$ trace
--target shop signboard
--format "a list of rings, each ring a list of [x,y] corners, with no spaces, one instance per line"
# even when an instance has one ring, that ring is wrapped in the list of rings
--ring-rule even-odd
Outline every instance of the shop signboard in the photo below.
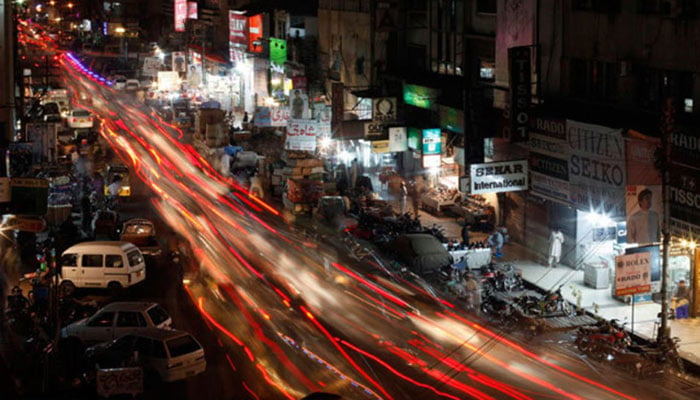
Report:
[[[539,116],[532,118],[531,131],[549,137],[566,141],[567,137],[566,130],[566,120],[562,119]]]
[[[239,62],[243,61],[244,56],[241,48],[245,49],[248,43],[247,26],[248,19],[242,12],[231,10],[229,10],[229,57],[231,62]]]
[[[527,141],[530,128],[531,98],[531,46],[510,47],[508,51],[510,78],[511,108],[511,142],[518,142]]]
[[[391,127],[388,129],[389,135],[389,147],[391,152],[398,152],[407,151],[408,147],[407,134],[406,127]]]
[[[563,139],[553,138],[549,136],[535,133],[531,133],[529,137],[529,147],[531,152],[539,153],[565,161],[568,157],[569,150],[567,142]]]
[[[171,71],[158,71],[158,90],[163,91],[174,91],[179,90],[179,83],[178,85],[179,76],[177,72]]]
[[[378,139],[383,138],[384,134],[384,125],[379,122],[364,122],[364,138],[368,140],[374,140]]]
[[[186,0],[174,0],[174,27],[176,32],[185,32],[185,23],[187,18],[188,8]]]
[[[198,19],[198,6],[197,2],[192,1],[188,1],[187,4],[187,18],[190,19],[194,19],[194,20]]]
[[[669,194],[669,200],[670,214],[672,226],[682,226],[688,228],[685,232],[681,233],[681,237],[688,237],[689,231],[696,232],[700,232],[700,170],[687,166],[677,165],[673,167],[673,172],[670,177]]]
[[[291,118],[290,110],[286,107],[271,107],[270,110],[270,116],[271,126],[276,127],[283,127],[287,126],[288,122]]]
[[[47,213],[48,199],[48,189],[49,187],[47,179],[31,178],[11,178],[11,185],[12,213],[20,215],[44,215]]]
[[[424,169],[439,168],[441,167],[441,155],[439,154],[434,154],[432,155],[423,155],[422,158],[422,166]]]
[[[36,233],[44,231],[46,228],[46,222],[43,217],[35,216],[28,216],[24,215],[20,216],[16,216],[12,215],[4,221],[4,225],[6,229],[10,230],[14,230],[28,232],[32,232]]]
[[[315,120],[310,120],[290,119],[287,128],[287,132],[285,144],[285,149],[290,150],[315,151],[316,147],[318,122]]]
[[[379,154],[384,153],[388,153],[391,151],[390,148],[390,141],[388,140],[376,140],[371,143],[372,153]]]
[[[661,174],[655,167],[655,158],[656,152],[660,145],[660,139],[649,137],[644,139],[627,137],[625,140],[626,146],[625,156],[626,162],[627,185],[661,185]]]
[[[403,97],[404,103],[410,105],[421,108],[431,109],[437,100],[440,92],[436,89],[426,87],[412,84],[403,84]]]
[[[530,154],[530,167],[532,171],[564,181],[568,182],[569,178],[568,164],[567,160],[565,160],[538,153],[532,152]]]
[[[550,198],[561,201],[566,204],[570,202],[570,193],[568,181],[555,178],[548,175],[537,172],[531,167],[530,173],[531,189],[534,193],[543,195]]]
[[[464,112],[460,110],[450,107],[442,105],[439,106],[440,116],[440,125],[442,129],[451,131],[457,133],[464,134]]]
[[[269,40],[270,43],[269,48],[269,55],[271,63],[277,64],[278,66],[282,66],[286,63],[287,59],[287,44],[286,40],[274,37],[270,37]]]
[[[427,155],[442,154],[442,136],[440,128],[433,128],[431,129],[422,129],[422,153],[424,156]]]
[[[620,129],[615,129],[571,120],[567,120],[567,139],[569,146],[569,159],[568,164],[571,193],[571,202],[579,208],[587,211],[592,207],[607,207],[606,212],[619,216],[624,215],[625,211],[624,199],[626,180],[625,151],[625,143]]]
[[[262,45],[261,40],[263,36],[263,23],[262,14],[258,14],[248,18],[248,48],[249,52],[254,53],[262,53],[263,49]]]
[[[506,192],[523,190],[527,190],[528,186],[528,160],[515,160],[508,161],[470,165],[470,183],[472,195],[478,194]]]
[[[372,116],[372,120],[378,122],[391,122],[396,120],[396,102],[397,102],[395,97],[383,97],[381,98],[376,98],[372,99],[372,107],[373,111]]]
[[[650,252],[640,252],[638,253],[626,254],[615,257],[615,296],[625,296],[651,292],[651,274],[652,256]]]
[[[663,220],[662,187],[659,185],[628,185],[626,191],[626,228],[627,232],[626,237],[626,242],[644,244],[660,242],[661,236],[661,223]]]
[[[6,177],[0,177],[0,203],[5,203],[10,201],[11,199],[10,178]]]
[[[161,63],[158,57],[145,57],[143,66],[142,71],[142,75],[150,77],[156,77]],[[175,65],[174,58],[173,60],[173,65]],[[183,69],[184,67],[184,61],[183,63]]]
[[[271,111],[270,107],[256,107],[254,115],[254,126],[259,127],[268,127],[272,126],[271,123]]]
[[[407,142],[408,148],[412,149],[413,150],[418,150],[420,141],[421,133],[420,129],[413,127],[409,127],[407,131]]]

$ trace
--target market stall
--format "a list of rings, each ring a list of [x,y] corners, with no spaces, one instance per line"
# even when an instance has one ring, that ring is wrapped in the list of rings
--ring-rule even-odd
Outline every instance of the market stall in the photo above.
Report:
[[[453,213],[465,219],[465,223],[470,224],[475,230],[487,232],[491,231],[495,225],[495,210],[493,206],[489,204],[483,196],[477,195],[464,195],[457,201],[449,206],[449,210]]]
[[[461,193],[456,189],[449,189],[443,186],[439,186],[426,191],[421,197],[422,206],[424,210],[436,214],[440,214],[446,208],[454,205],[461,197]]]

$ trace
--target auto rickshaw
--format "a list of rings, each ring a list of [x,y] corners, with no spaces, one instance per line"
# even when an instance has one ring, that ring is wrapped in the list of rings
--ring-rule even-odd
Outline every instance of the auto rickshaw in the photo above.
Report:
[[[107,166],[106,174],[104,184],[104,192],[105,196],[109,196],[109,186],[114,180],[118,175],[121,179],[121,186],[118,193],[119,197],[129,197],[131,194],[131,190],[129,182],[129,170],[127,166],[123,164],[111,164]]]

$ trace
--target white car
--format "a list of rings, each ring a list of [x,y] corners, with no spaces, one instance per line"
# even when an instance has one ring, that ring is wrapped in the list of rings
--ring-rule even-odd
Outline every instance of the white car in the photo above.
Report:
[[[127,81],[126,77],[122,76],[116,76],[114,79],[113,88],[116,90],[125,90]]]
[[[65,339],[70,338],[77,338],[83,343],[92,343],[109,341],[140,328],[150,328],[171,329],[172,319],[165,309],[155,302],[114,302],[97,311],[93,316],[73,323],[61,329],[61,337]]]
[[[129,91],[131,91],[136,90],[140,88],[140,84],[138,80],[136,79],[127,79],[125,85],[125,89]]]
[[[73,129],[88,128],[92,128],[94,124],[94,118],[90,112],[86,110],[79,109],[75,109],[70,111],[70,112],[66,119],[67,124],[69,128]]]
[[[204,351],[200,343],[189,333],[177,330],[143,329],[123,336],[111,342],[98,345],[88,348],[85,353],[87,364],[101,369],[110,368],[118,368],[134,359],[134,353],[138,354],[138,364],[143,367],[147,376],[153,371],[161,381],[170,382],[188,378],[200,374],[206,370],[206,361]]]

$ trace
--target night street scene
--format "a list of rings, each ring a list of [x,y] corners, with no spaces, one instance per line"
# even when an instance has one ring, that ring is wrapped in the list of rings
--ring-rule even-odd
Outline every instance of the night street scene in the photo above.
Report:
[[[120,399],[315,400],[514,399],[700,399],[700,114],[700,9],[698,0],[0,0],[0,399]]]

